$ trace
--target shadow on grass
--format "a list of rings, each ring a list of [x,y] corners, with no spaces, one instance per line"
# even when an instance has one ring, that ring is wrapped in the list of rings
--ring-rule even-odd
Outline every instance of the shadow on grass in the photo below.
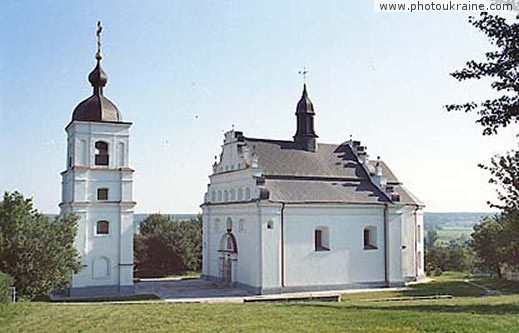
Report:
[[[382,306],[372,305],[358,305],[307,303],[299,303],[297,304],[287,304],[287,306],[312,307],[316,309],[327,309],[341,311],[359,311],[366,310],[395,311],[426,312],[449,313],[463,313],[489,315],[512,315],[519,314],[519,303],[503,304],[476,304],[456,305],[434,304],[402,305],[386,305]]]
[[[429,283],[412,285],[410,289],[402,291],[402,296],[418,296],[441,295],[451,295],[457,297],[474,297],[483,296],[486,294],[485,290],[469,284],[462,281],[452,280],[454,281],[434,281]]]

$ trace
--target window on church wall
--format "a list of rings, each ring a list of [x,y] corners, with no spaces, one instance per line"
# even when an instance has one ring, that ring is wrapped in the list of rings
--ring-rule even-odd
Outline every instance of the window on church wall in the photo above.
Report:
[[[240,200],[243,200],[243,190],[244,189],[240,188],[238,190],[238,198],[236,199]]]
[[[235,189],[231,189],[230,192],[230,199],[231,201],[235,201],[236,199],[236,193]]]
[[[419,225],[417,225],[417,241],[420,242],[422,241],[422,237],[421,226]]]
[[[215,191],[212,191],[211,194],[211,200],[212,202],[216,201],[216,195]]]
[[[108,200],[108,188],[98,188],[97,191],[97,200]]]
[[[221,202],[222,200],[222,192],[220,191],[218,191],[218,196],[217,201]]]
[[[96,226],[96,235],[108,235],[109,233],[109,222],[104,220],[100,220],[102,221],[97,221]]]
[[[417,257],[417,259],[418,269],[422,269],[422,255],[421,251],[418,251],[417,254],[418,259]]]
[[[229,194],[227,190],[225,190],[224,193],[224,200],[225,202],[229,201]]]
[[[247,187],[245,190],[245,200],[250,200],[251,198],[251,193],[250,188]]]
[[[371,227],[366,227],[363,232],[363,244],[364,250],[370,250],[377,249],[377,242],[376,227],[370,226]]]
[[[95,148],[96,152],[95,157],[95,165],[99,165],[106,166],[109,164],[108,143],[107,143],[103,141],[97,141],[95,144]]]
[[[328,251],[330,250],[329,237],[329,229],[326,227],[319,227],[314,230],[314,243],[315,251]]]

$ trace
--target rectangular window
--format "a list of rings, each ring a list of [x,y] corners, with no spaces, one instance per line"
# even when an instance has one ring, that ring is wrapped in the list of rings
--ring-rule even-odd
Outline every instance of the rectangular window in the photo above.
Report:
[[[96,234],[99,235],[108,235],[109,233],[109,222],[104,220],[100,221],[99,220],[96,224]]]
[[[315,250],[318,251],[322,248],[322,231],[318,229],[316,229],[315,232]]]
[[[365,248],[370,246],[370,231],[368,229],[364,229],[364,246]]]
[[[315,229],[314,234],[314,239],[315,251],[328,251],[330,250],[329,239],[329,232],[327,227],[320,227]]]
[[[99,188],[97,191],[97,200],[108,200],[108,189],[106,188]]]

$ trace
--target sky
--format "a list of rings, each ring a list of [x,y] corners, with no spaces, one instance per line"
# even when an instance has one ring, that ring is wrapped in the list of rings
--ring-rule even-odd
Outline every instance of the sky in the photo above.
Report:
[[[489,211],[486,201],[495,199],[495,188],[488,183],[489,175],[476,164],[488,161],[492,155],[516,148],[515,128],[510,128],[494,136],[483,136],[473,114],[445,112],[444,104],[482,99],[493,95],[488,81],[459,83],[448,75],[471,59],[482,60],[484,52],[492,49],[485,36],[468,24],[468,13],[375,13],[372,1],[236,1],[49,1],[3,0],[0,14],[0,191],[20,191],[33,199],[37,208],[46,213],[57,213],[61,194],[61,173],[66,167],[66,128],[76,104],[92,94],[87,76],[94,66],[96,21],[101,20],[104,28],[102,37],[103,67],[108,75],[108,84],[104,92],[118,107],[125,121],[131,121],[130,165],[134,170],[134,198],[137,202],[136,212],[194,213],[200,210],[214,158],[220,152],[224,132],[234,127],[252,137],[291,139],[295,132],[295,108],[302,92],[302,78],[297,72],[308,66],[308,91],[316,112],[315,126],[320,142],[341,143],[353,136],[367,146],[371,157],[385,160],[404,184],[425,203],[427,211]]]

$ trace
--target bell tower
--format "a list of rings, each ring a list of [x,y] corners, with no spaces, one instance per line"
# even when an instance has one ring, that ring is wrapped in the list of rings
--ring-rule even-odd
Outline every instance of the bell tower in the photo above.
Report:
[[[75,245],[79,251],[82,268],[77,274],[73,274],[70,295],[75,296],[122,294],[133,293],[133,209],[136,203],[132,199],[133,170],[129,166],[129,130],[132,123],[123,121],[120,112],[113,102],[104,96],[103,91],[108,79],[101,66],[102,55],[101,50],[101,25],[98,21],[97,30],[97,39],[96,66],[87,78],[94,89],[91,96],[78,104],[73,113],[71,122],[65,128],[68,138],[66,170],[62,172],[62,201],[59,206],[62,214],[74,213],[79,216],[78,231],[75,241]]]

